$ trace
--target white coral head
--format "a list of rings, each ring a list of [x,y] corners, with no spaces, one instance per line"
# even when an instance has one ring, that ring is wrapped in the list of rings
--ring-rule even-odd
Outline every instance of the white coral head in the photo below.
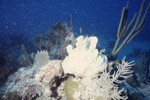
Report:
[[[99,40],[95,37],[89,37],[79,36],[77,39],[77,41],[75,45],[77,46],[74,49],[72,45],[68,45],[67,49],[68,55],[64,60],[62,64],[64,71],[64,73],[68,73],[73,74],[77,76],[93,76],[97,73],[101,71],[103,71],[103,70],[107,65],[107,57],[101,53],[100,54],[96,48],[96,45],[98,41]]]
[[[38,51],[36,55],[35,56],[35,64],[40,67],[41,66],[42,66],[46,65],[49,61],[49,55],[47,51],[45,50],[41,51]]]

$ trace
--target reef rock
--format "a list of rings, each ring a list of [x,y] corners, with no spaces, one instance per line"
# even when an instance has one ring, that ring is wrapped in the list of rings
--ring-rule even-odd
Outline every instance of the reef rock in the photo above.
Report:
[[[31,99],[35,98],[42,97],[52,98],[55,92],[56,95],[57,93],[53,89],[54,87],[57,91],[57,85],[59,85],[59,82],[57,80],[62,77],[63,71],[61,65],[61,61],[59,60],[49,60],[49,61],[46,65],[42,66],[38,66],[35,64],[31,67],[26,67],[20,68],[17,72],[10,76],[6,84],[6,91],[4,97],[6,99],[8,98],[7,93],[12,93],[16,92],[18,96],[22,98],[23,100],[26,99]]]

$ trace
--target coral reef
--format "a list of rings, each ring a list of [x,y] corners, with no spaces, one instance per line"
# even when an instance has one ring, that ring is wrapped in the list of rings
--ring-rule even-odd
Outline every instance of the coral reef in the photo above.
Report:
[[[7,80],[8,76],[12,73],[16,71],[19,66],[18,62],[15,60],[9,57],[7,57],[9,56],[0,51],[0,87],[2,87],[5,83]]]
[[[139,69],[142,69],[142,73],[146,79],[139,79],[139,76],[142,76],[141,73],[132,71],[132,66],[135,66],[133,61],[130,62],[126,61],[124,56],[121,62],[115,57],[123,46],[130,42],[142,29],[144,25],[144,21],[149,9],[150,5],[149,3],[143,15],[141,17],[145,1],[143,0],[140,10],[136,19],[136,13],[128,25],[127,23],[128,5],[123,8],[117,35],[117,39],[114,47],[112,53],[113,59],[106,54],[103,50],[98,49],[96,45],[98,41],[97,37],[93,36],[89,37],[80,36],[75,38],[73,30],[71,23],[71,18],[68,23],[59,22],[50,30],[45,34],[37,37],[35,41],[35,45],[38,51],[37,51],[36,55],[28,53],[25,47],[22,44],[22,49],[23,53],[19,59],[20,64],[18,66],[23,68],[19,68],[14,74],[10,75],[4,87],[0,88],[1,91],[5,91],[3,98],[5,100],[61,100],[107,100],[146,99],[150,98],[148,91],[150,90],[150,86],[149,82],[150,78],[150,70],[149,59],[144,54],[141,58],[143,59],[140,65]],[[5,75],[7,78],[10,71],[11,70],[6,68],[0,67],[3,69],[1,70],[0,69],[2,80]],[[128,31],[129,33],[125,38],[122,43],[118,46],[120,40]],[[5,65],[3,56],[0,61],[3,62],[1,66]],[[132,29],[130,27],[135,19],[135,23]],[[139,84],[131,84],[135,82],[139,82]],[[131,82],[128,78],[135,80]],[[80,27],[80,33],[82,33],[82,29]],[[20,39],[19,35],[15,37]],[[145,74],[144,72],[145,68],[147,70]],[[140,68],[144,66],[144,69]],[[5,71],[3,74],[2,70]],[[14,45],[16,42],[14,40]]]
[[[36,42],[35,45],[38,50],[47,50],[49,52],[50,58],[55,59],[62,59],[60,60],[64,59],[67,52],[66,51],[66,47],[68,44],[72,44],[73,43],[75,38],[74,37],[72,26],[71,27],[69,23],[62,22],[58,22],[54,27],[45,34],[37,37],[35,41]]]
[[[122,63],[115,67],[118,69],[111,75],[111,73],[109,73],[113,70],[111,68],[108,72],[107,69],[109,65],[112,65],[107,62],[107,57],[100,52],[97,51],[96,46],[97,42],[97,38],[95,37],[89,37],[83,38],[85,37],[81,36],[77,38],[76,48],[71,48],[73,47],[69,45],[67,48],[68,56],[64,59],[63,64],[64,73],[69,73],[74,75],[74,78],[70,78],[65,82],[67,82],[67,86],[65,86],[65,91],[67,99],[67,100],[71,99],[72,100],[98,100],[120,99],[127,99],[127,96],[121,96],[121,93],[125,91],[122,88],[120,91],[116,83],[120,84],[123,80],[119,80],[119,77],[121,77],[125,79],[129,77],[133,72],[130,70],[133,65],[133,62],[126,62],[124,57],[123,61],[122,59]]]
[[[5,96],[4,97],[6,100],[8,96],[7,93],[12,93],[16,92],[16,94],[24,100],[28,99],[32,99],[38,96],[43,97],[50,98],[52,94],[52,92],[51,90],[57,83],[56,79],[60,78],[62,75],[61,61],[57,60],[52,60],[54,61],[50,61],[45,65],[43,67],[43,64],[38,66],[35,64],[31,67],[26,67],[20,68],[17,72],[10,76],[6,84],[7,87]],[[44,53],[42,52],[38,52],[36,56],[42,55]],[[45,57],[45,58],[49,55],[44,55]],[[37,62],[36,60],[35,63]]]
[[[5,83],[6,82],[9,75],[17,71],[17,69],[23,66],[25,66],[29,65],[29,64],[26,59],[24,59],[25,58],[24,55],[22,55],[21,54],[21,49],[20,49],[22,44],[24,44],[24,46],[26,46],[28,52],[29,50],[29,55],[32,50],[33,53],[34,47],[32,44],[32,41],[28,38],[27,34],[22,33],[15,30],[10,30],[10,32],[7,32],[7,31],[3,33],[1,31],[0,36],[0,87],[2,87]],[[20,55],[22,56],[22,65],[18,59],[18,58]],[[29,48],[31,49],[28,49]]]
[[[91,99],[89,100],[110,99],[127,99],[127,95],[122,95],[122,93],[126,94],[125,93],[124,89],[119,89],[118,84],[120,84],[127,78],[132,74],[132,72],[129,68],[133,65],[132,63],[134,62],[126,62],[124,58],[121,63],[116,66],[117,70],[112,74],[110,73],[113,69],[112,67],[111,69],[109,62],[107,61],[107,57],[96,49],[96,45],[98,40],[96,37],[86,37],[80,36],[76,38],[76,41],[74,49],[73,46],[69,45],[67,47],[68,56],[63,60],[50,60],[49,57],[48,53],[46,51],[42,51],[38,52],[35,56],[35,61],[33,65],[31,66],[20,68],[17,72],[10,76],[6,84],[6,89],[5,94],[3,97],[7,100],[7,97],[8,99],[10,93],[11,93],[18,96],[18,98],[22,98],[24,100],[30,99],[42,100],[40,99],[49,100],[59,100],[57,99],[64,100],[86,100]],[[122,80],[118,79],[121,77],[125,79]]]

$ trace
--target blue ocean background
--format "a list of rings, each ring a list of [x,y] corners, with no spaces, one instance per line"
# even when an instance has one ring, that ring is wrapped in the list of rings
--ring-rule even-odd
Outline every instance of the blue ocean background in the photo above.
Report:
[[[75,31],[77,35],[81,35],[79,33],[79,28],[81,27],[84,35],[90,35],[88,36],[94,35],[98,37],[99,39],[99,44],[102,48],[107,49],[111,43],[112,40],[113,42],[116,38],[117,30],[121,14],[122,9],[126,4],[127,0],[123,0],[119,1],[115,0],[56,0],[4,0],[0,0],[0,41],[6,42],[10,42],[9,41],[11,37],[12,36],[16,34],[19,35],[27,36],[25,37],[29,40],[27,41],[22,41],[30,52],[29,48],[28,48],[31,44],[27,42],[34,42],[34,38],[39,34],[44,34],[51,27],[57,22],[60,21],[66,21],[71,14],[72,16],[73,26]],[[150,13],[147,14],[146,20],[144,29],[141,32],[130,44],[126,46],[121,50],[119,55],[122,57],[126,55],[128,53],[134,48],[146,49],[150,49],[150,17]],[[130,4],[129,5],[129,20],[131,19],[135,12],[138,12],[142,0],[129,0]],[[14,39],[15,43],[11,45],[13,45],[21,43],[19,38],[19,40],[16,39]],[[150,0],[146,0],[147,3]]]
[[[93,36],[92,35],[99,37],[99,41],[98,45],[102,48],[108,50],[113,48],[116,37],[118,26],[120,19],[122,9],[126,4],[128,0],[120,0],[122,1],[116,0],[0,0],[0,48],[1,54],[6,55],[12,56],[15,60],[21,52],[21,44],[24,44],[28,52],[30,53],[35,51],[34,46],[35,37],[41,34],[45,34],[51,27],[55,25],[56,22],[61,21],[67,21],[70,15],[72,15],[72,21],[74,30],[76,36],[83,35]],[[150,50],[150,13],[147,14],[145,25],[143,29],[138,36],[121,50],[118,55],[119,58],[123,58],[124,56],[128,56],[134,50],[138,50],[145,51]],[[142,0],[129,0],[129,21],[133,17],[134,13],[139,11]],[[82,28],[83,33],[81,35],[78,28]],[[150,1],[146,0],[146,4]],[[14,49],[16,49],[15,51],[14,53]],[[133,58],[133,60],[135,59],[137,58]]]

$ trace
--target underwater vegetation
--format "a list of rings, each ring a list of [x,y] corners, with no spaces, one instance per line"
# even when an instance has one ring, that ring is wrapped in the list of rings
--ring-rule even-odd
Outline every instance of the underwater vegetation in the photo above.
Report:
[[[135,36],[139,34],[142,30],[144,26],[146,16],[150,8],[150,4],[148,4],[148,5],[145,10],[146,11],[143,11],[145,3],[145,0],[143,0],[141,4],[141,5],[140,9],[138,13],[139,14],[135,13],[132,19],[130,19],[132,20],[128,22],[128,11],[129,3],[128,1],[126,7],[123,7],[121,16],[120,21],[118,28],[117,37],[114,48],[113,47],[112,55],[114,55],[115,56],[123,47],[124,46],[130,42],[131,40],[135,38]],[[123,41],[119,46],[119,42],[121,41],[122,38],[123,39]],[[123,38],[125,36],[124,40]]]
[[[72,22],[70,17],[68,22],[59,22],[53,27],[44,34],[40,35],[36,37],[34,45],[37,52],[32,52],[28,51],[26,45],[22,43],[27,39],[18,35],[13,36],[11,40],[18,38],[21,44],[19,44],[18,41],[12,41],[11,44],[18,44],[15,46],[21,45],[21,50],[22,54],[18,56],[17,60],[15,60],[16,64],[12,66],[17,66],[18,69],[12,73],[10,73],[10,67],[7,69],[3,69],[7,62],[11,64],[13,62],[6,61],[7,57],[7,53],[0,52],[1,70],[1,76],[7,79],[6,83],[0,89],[0,99],[7,100],[124,100],[128,99],[133,100],[150,100],[150,64],[149,51],[144,52],[140,50],[136,50],[129,56],[137,56],[139,60],[137,65],[133,60],[129,61],[125,57],[120,60],[117,56],[120,50],[126,45],[132,41],[142,30],[144,26],[146,16],[150,8],[150,2],[144,11],[145,0],[143,0],[140,8],[139,13],[134,15],[130,22],[127,21],[129,3],[123,8],[118,28],[117,38],[112,49],[112,54],[107,54],[104,49],[98,48],[97,44],[99,39],[95,36],[75,36],[75,33],[73,29]],[[81,34],[83,29],[80,29]],[[30,48],[34,51],[33,47]]]

